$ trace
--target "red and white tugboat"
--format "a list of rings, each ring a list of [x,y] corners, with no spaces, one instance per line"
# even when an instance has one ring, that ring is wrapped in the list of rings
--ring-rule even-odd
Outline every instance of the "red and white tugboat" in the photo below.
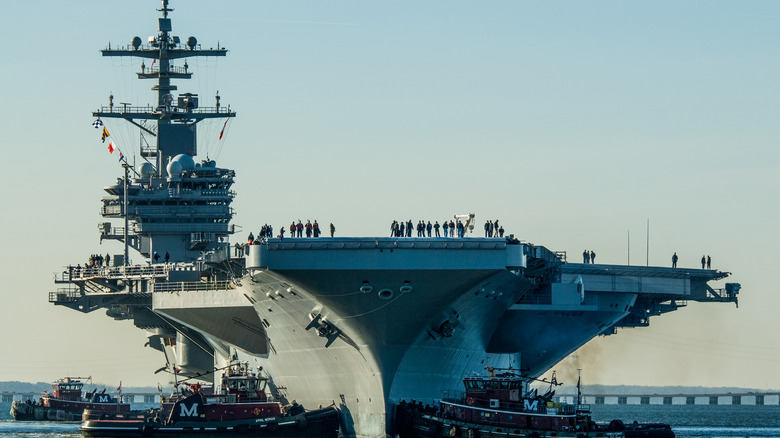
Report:
[[[184,393],[163,401],[161,408],[115,415],[107,415],[102,412],[88,410],[84,412],[82,425],[80,430],[86,437],[179,436],[197,436],[201,437],[222,436],[262,431],[269,436],[298,436],[336,438],[339,430],[339,415],[337,409],[329,407],[308,411],[296,403],[286,406],[274,401],[269,401],[266,394],[267,378],[249,372],[246,362],[228,367],[223,377],[219,391],[213,391],[196,384],[188,386]]]
[[[625,424],[618,419],[606,424],[599,424],[592,421],[589,406],[578,403],[570,404],[551,401],[554,394],[553,387],[559,385],[554,374],[548,391],[542,395],[538,395],[537,390],[529,390],[528,383],[536,379],[523,377],[511,369],[487,368],[487,376],[464,377],[465,393],[449,393],[439,402],[439,406],[424,406],[420,403],[401,401],[396,408],[396,427],[400,438],[479,437],[483,438],[494,437],[571,437],[674,438],[674,434],[669,425],[661,424]]]
[[[101,392],[97,392],[97,388],[87,393],[82,392],[85,382],[91,382],[91,377],[66,377],[52,383],[52,394],[45,393],[37,400],[13,401],[10,413],[17,421],[80,421],[85,408],[95,412],[114,413],[130,412],[130,403],[126,403],[121,400],[121,392],[118,398],[105,393],[105,389]]]

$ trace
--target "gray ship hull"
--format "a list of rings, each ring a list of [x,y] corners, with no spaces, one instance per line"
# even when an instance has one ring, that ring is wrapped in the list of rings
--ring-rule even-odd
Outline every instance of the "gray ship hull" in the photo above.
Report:
[[[486,366],[517,369],[531,377],[538,376],[595,336],[613,334],[618,327],[648,326],[650,317],[678,309],[690,301],[737,302],[738,285],[715,291],[706,282],[727,277],[722,271],[566,263],[564,258],[541,247],[495,239],[343,239],[270,240],[267,244],[249,246],[247,257],[241,256],[245,274],[220,289],[203,288],[204,283],[155,282],[152,294],[125,291],[83,294],[77,298],[56,293],[55,302],[82,309],[105,307],[121,302],[133,307],[135,324],[152,332],[151,342],[160,337],[167,355],[186,375],[208,375],[215,366],[226,364],[236,349],[258,358],[271,379],[269,386],[275,396],[311,407],[334,405],[341,409],[343,431],[346,436],[381,437],[394,432],[393,409],[401,399],[431,403],[441,398],[444,391],[460,389],[464,375],[483,372]]]
[[[249,298],[262,320],[270,348],[264,364],[280,393],[308,406],[335,404],[341,409],[345,434],[375,438],[393,432],[392,415],[395,403],[405,399],[433,403],[446,390],[460,389],[463,375],[482,372],[486,366],[526,369],[537,375],[562,358],[627,315],[638,294],[613,295],[610,304],[601,306],[593,296],[584,303],[581,282],[544,284],[536,277],[523,274],[529,271],[528,262],[546,266],[538,248],[491,239],[448,240],[434,239],[346,239],[324,242],[305,239],[251,246],[247,264],[249,274],[242,279],[238,290]],[[540,289],[549,288],[557,303],[521,305],[523,298],[537,296]]]

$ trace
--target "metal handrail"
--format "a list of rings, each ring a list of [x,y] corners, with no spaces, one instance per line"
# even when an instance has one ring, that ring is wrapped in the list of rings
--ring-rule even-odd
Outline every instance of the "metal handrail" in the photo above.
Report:
[[[167,293],[178,292],[203,291],[208,290],[231,290],[235,288],[233,284],[229,281],[216,281],[212,282],[174,282],[154,283],[151,290],[156,293],[159,292],[169,292]]]

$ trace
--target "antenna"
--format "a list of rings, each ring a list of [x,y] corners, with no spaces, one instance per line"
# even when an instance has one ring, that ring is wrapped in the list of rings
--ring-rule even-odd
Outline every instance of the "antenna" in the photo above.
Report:
[[[647,220],[647,225],[646,244],[646,266],[649,266],[649,217]]]
[[[582,403],[581,384],[581,369],[577,369],[578,373],[577,390],[577,406],[578,406]]]

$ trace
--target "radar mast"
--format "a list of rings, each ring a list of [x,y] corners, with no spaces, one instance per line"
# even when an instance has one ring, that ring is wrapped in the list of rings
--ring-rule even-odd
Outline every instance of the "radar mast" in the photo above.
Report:
[[[130,46],[112,49],[110,45],[107,49],[100,50],[103,56],[127,56],[153,60],[148,67],[142,62],[141,71],[137,73],[138,79],[156,79],[156,84],[150,88],[158,93],[156,105],[134,107],[126,105],[115,107],[112,103],[93,112],[94,116],[102,118],[121,118],[137,126],[146,134],[156,138],[156,142],[149,146],[140,145],[140,153],[142,157],[156,159],[155,167],[161,177],[166,176],[166,163],[177,154],[197,155],[196,124],[204,119],[234,117],[236,113],[217,104],[213,107],[199,107],[198,94],[182,93],[173,98],[178,86],[171,83],[171,79],[191,79],[192,75],[186,62],[180,67],[171,65],[171,61],[179,58],[226,56],[227,49],[222,47],[202,49],[195,36],[189,36],[184,44],[179,37],[172,34],[172,25],[168,13],[174,10],[168,7],[168,0],[162,0],[162,8],[156,9],[163,14],[158,20],[158,35],[148,37],[146,45],[138,35],[132,39]],[[144,121],[152,121],[153,126],[147,126]],[[215,102],[219,102],[218,95]]]

